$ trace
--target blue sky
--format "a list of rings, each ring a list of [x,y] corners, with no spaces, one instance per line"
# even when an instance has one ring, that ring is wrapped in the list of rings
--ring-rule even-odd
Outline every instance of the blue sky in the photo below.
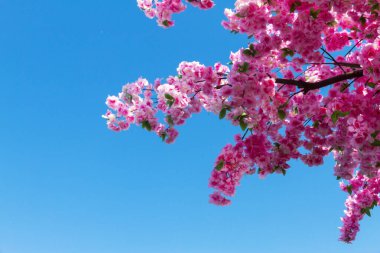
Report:
[[[143,76],[151,79],[174,74],[179,62],[196,60],[208,65],[218,61],[227,63],[230,51],[235,51],[247,43],[247,37],[231,34],[220,26],[223,15],[223,1],[218,1],[215,9],[205,12],[191,8],[181,15],[175,16],[176,26],[168,30],[161,29],[138,10],[134,0],[99,1],[79,0],[75,1],[61,0],[0,0],[0,101],[2,130],[0,134],[0,253],[219,253],[242,252],[274,253],[290,252],[379,253],[380,217],[379,210],[374,210],[372,217],[364,220],[357,239],[351,246],[338,242],[340,221],[339,217],[343,214],[345,194],[340,191],[332,170],[333,162],[330,157],[323,166],[313,168],[294,162],[286,177],[274,175],[262,181],[255,176],[244,178],[231,207],[217,207],[208,203],[208,180],[215,158],[221,149],[240,130],[208,113],[197,114],[184,126],[180,127],[180,135],[175,144],[167,145],[154,135],[136,127],[122,133],[114,133],[106,129],[104,120],[100,116],[107,110],[104,102],[107,95],[117,94],[123,84]]]

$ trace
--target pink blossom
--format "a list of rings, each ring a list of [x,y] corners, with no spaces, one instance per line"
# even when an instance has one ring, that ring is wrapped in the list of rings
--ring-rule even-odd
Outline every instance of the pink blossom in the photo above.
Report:
[[[214,192],[214,193],[210,195],[210,197],[209,202],[216,205],[225,206],[230,204],[231,202],[231,201],[221,195],[220,192]]]

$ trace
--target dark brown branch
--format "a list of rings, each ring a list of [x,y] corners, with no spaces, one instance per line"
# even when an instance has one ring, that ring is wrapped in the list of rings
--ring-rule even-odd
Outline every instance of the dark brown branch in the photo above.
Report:
[[[310,62],[312,63],[307,63],[305,64],[318,65],[326,65],[330,64],[333,65],[338,65],[346,67],[354,68],[358,69],[361,68],[361,65],[359,64],[343,62],[336,62],[322,63]]]
[[[362,77],[363,75],[363,70],[361,69],[362,70],[358,70],[350,72],[320,81],[313,83],[308,82],[300,80],[287,79],[279,78],[276,79],[276,83],[296,86],[299,88],[304,90],[304,93],[307,93],[308,91],[317,89],[325,87],[345,80]]]

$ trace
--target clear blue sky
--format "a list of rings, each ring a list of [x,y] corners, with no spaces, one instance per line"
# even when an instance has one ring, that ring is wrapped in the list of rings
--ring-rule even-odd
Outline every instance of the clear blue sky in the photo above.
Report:
[[[220,26],[223,15],[223,1],[219,0],[215,9],[205,12],[191,8],[181,15],[175,16],[176,26],[169,30],[159,28],[139,11],[134,0],[101,1],[97,0],[0,0],[0,107],[2,111],[0,119],[0,253],[242,253],[331,253],[380,253],[380,211],[374,210],[372,218],[366,218],[362,223],[361,231],[353,245],[346,245],[338,241],[340,221],[339,217],[343,214],[345,195],[338,189],[338,183],[332,175],[333,160],[329,159],[323,167],[310,168],[295,162],[286,177],[277,174],[261,181],[255,176],[244,179],[231,206],[222,208],[208,204],[208,178],[217,154],[239,129],[206,113],[193,117],[186,126],[180,128],[180,136],[174,145],[163,144],[159,138],[137,127],[121,134],[108,131],[101,116],[106,110],[104,102],[107,94],[117,94],[124,83],[135,80],[141,75],[151,80],[173,74],[179,62],[197,60],[208,65],[218,61],[226,63],[230,52],[246,45],[247,39],[243,36],[232,35]]]

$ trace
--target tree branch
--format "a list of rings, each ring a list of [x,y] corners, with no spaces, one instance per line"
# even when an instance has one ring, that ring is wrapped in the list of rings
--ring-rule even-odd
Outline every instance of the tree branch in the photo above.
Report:
[[[330,65],[328,64],[334,65],[338,65],[346,67],[351,67],[349,68],[357,69],[361,68],[361,65],[359,64],[343,62],[331,62],[323,63],[311,62],[309,63],[309,62],[305,64],[318,65]]]
[[[345,80],[362,77],[363,75],[363,70],[361,69],[362,70],[357,70],[340,75],[336,76],[323,80],[314,83],[306,82],[307,81],[289,79],[277,78],[275,80],[276,83],[296,86],[299,88],[304,90],[304,93],[307,93],[308,91],[317,89],[331,85]]]

